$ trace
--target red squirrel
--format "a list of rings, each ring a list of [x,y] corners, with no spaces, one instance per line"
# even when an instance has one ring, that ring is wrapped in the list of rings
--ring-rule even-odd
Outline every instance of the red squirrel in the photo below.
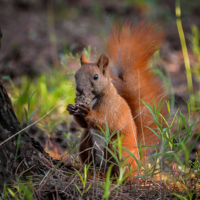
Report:
[[[157,26],[148,24],[142,22],[134,27],[126,23],[121,28],[117,27],[113,27],[111,32],[106,42],[107,55],[103,53],[96,63],[87,60],[83,52],[80,59],[81,67],[75,74],[76,86],[76,94],[75,105],[70,104],[66,107],[69,112],[84,130],[80,142],[79,153],[82,163],[89,163],[94,161],[96,165],[106,164],[107,168],[112,163],[116,163],[109,152],[104,148],[105,142],[97,135],[103,136],[100,127],[105,131],[107,122],[110,134],[119,132],[113,136],[111,142],[116,140],[119,135],[122,139],[122,146],[134,155],[136,159],[141,160],[138,147],[139,145],[146,146],[153,145],[157,143],[159,139],[149,128],[156,130],[157,128],[151,117],[151,115],[147,107],[142,103],[141,99],[153,107],[153,99],[156,106],[161,99],[164,101],[166,100],[166,92],[158,79],[148,66],[148,62],[154,53],[159,48],[163,38],[162,32],[158,30]],[[122,159],[125,159],[129,166],[125,171],[133,170],[137,168],[136,160],[122,148]],[[115,164],[111,170],[115,174],[119,174],[119,167]],[[161,115],[166,116],[167,112],[165,104],[160,111]],[[111,144],[108,148],[112,149]]]

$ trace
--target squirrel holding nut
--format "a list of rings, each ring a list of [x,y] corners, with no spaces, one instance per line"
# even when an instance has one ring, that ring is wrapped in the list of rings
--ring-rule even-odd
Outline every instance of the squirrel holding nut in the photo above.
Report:
[[[93,162],[93,164],[101,166],[103,164],[107,167],[114,163],[111,173],[119,175],[119,168],[116,163],[116,161],[112,155],[113,147],[113,142],[116,141],[116,146],[119,136],[121,139],[121,160],[125,160],[126,172],[137,170],[137,164],[136,160],[140,160],[142,155],[144,156],[147,151],[144,147],[140,153],[139,146],[145,147],[157,144],[160,140],[153,131],[157,131],[157,126],[153,121],[150,111],[141,99],[152,107],[153,105],[157,106],[160,100],[163,102],[167,99],[165,91],[158,77],[154,74],[148,66],[148,62],[157,49],[158,50],[163,39],[163,35],[156,25],[147,24],[143,22],[133,27],[127,23],[120,27],[113,27],[111,32],[106,42],[107,55],[103,53],[96,63],[88,60],[83,52],[80,59],[81,67],[75,74],[76,86],[76,94],[75,105],[70,104],[66,107],[70,115],[73,115],[77,123],[84,128],[80,141],[79,154],[83,164]],[[108,147],[111,151],[105,148],[105,142],[102,138],[104,137],[102,130],[105,131],[108,125],[111,141]],[[167,116],[167,110],[164,103],[159,113],[163,116]]]

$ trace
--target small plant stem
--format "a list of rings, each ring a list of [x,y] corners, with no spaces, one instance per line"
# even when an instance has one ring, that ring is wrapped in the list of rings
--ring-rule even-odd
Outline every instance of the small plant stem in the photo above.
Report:
[[[180,4],[180,0],[176,0],[176,6],[175,10],[177,19],[176,18],[177,27],[180,39],[182,49],[184,60],[186,71],[187,80],[188,86],[189,91],[191,95],[191,98],[190,96],[192,111],[195,107],[195,101],[193,93],[193,88],[192,77],[190,63],[189,59],[188,52],[186,44],[185,37],[183,30],[181,19],[181,13]]]

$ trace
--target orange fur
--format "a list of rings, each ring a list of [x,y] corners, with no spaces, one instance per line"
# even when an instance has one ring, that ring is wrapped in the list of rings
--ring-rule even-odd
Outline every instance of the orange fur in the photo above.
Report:
[[[113,80],[113,82],[118,92],[127,102],[131,110],[137,128],[138,145],[142,140],[142,145],[152,145],[158,142],[158,137],[150,131],[147,127],[155,130],[156,126],[153,122],[151,115],[147,107],[142,103],[141,99],[152,106],[153,106],[153,97],[155,101],[156,106],[162,97],[164,102],[167,99],[166,94],[161,83],[156,76],[147,65],[150,59],[155,52],[159,48],[163,38],[163,33],[160,31],[158,31],[158,26],[147,24],[143,22],[132,28],[130,24],[125,24],[121,30],[117,27],[113,27],[112,31],[106,43],[107,50],[111,61],[110,68],[110,74]],[[163,116],[166,116],[167,112],[166,106],[163,106],[160,112]]]

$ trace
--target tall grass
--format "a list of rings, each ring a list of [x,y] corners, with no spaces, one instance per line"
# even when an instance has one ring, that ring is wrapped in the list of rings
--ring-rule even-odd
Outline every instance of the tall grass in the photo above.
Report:
[[[175,8],[177,18],[176,21],[179,35],[182,49],[184,60],[186,71],[187,81],[188,85],[188,89],[190,93],[190,98],[192,110],[196,109],[195,108],[195,103],[193,87],[192,76],[190,64],[188,53],[187,47],[186,45],[185,36],[183,30],[181,19],[181,13],[180,4],[180,0],[176,0],[176,10]]]

